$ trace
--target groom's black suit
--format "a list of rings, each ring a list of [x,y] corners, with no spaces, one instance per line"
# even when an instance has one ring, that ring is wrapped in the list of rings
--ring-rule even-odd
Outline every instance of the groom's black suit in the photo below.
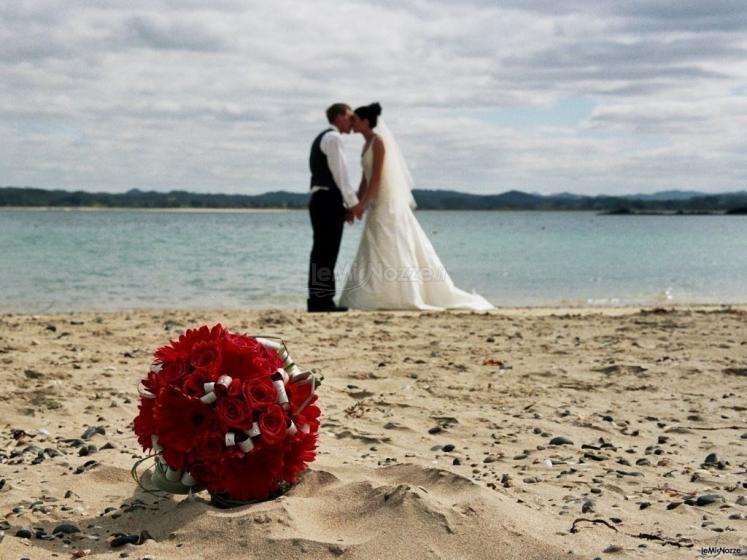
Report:
[[[308,305],[310,310],[321,310],[334,306],[335,284],[334,270],[338,255],[346,216],[346,212],[341,191],[334,178],[327,157],[320,147],[324,136],[334,129],[329,128],[319,134],[312,143],[309,161],[311,176],[311,187],[313,191],[309,203],[309,209],[313,233],[313,244],[310,259],[308,283],[309,297]]]

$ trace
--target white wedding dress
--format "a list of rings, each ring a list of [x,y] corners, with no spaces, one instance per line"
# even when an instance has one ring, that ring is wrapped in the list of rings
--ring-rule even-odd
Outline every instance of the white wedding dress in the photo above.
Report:
[[[370,201],[356,256],[347,277],[339,304],[353,309],[372,310],[376,309],[393,310],[417,309],[422,310],[463,309],[483,311],[495,308],[480,295],[460,290],[455,286],[414,214],[413,209],[415,205],[411,190],[412,180],[395,140],[381,120],[375,131],[384,142],[385,154],[380,186],[375,198]],[[362,157],[362,167],[367,181],[371,181],[374,155],[371,142]]]

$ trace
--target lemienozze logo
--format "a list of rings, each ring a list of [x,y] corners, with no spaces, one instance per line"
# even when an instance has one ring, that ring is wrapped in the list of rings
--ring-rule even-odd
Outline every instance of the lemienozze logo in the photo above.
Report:
[[[698,556],[697,557],[698,559],[715,558],[728,555],[740,556],[747,555],[747,549],[743,549],[740,547],[735,548],[716,546],[709,547],[702,547]]]

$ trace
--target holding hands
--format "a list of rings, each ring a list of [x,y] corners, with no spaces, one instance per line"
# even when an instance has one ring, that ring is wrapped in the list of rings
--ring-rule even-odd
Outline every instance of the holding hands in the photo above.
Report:
[[[360,203],[359,203],[347,209],[346,214],[346,222],[349,224],[353,224],[356,219],[358,220],[362,219],[363,213],[364,215],[365,207]]]

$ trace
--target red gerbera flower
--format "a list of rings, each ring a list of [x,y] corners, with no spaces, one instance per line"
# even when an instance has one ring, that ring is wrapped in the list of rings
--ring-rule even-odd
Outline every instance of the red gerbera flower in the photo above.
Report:
[[[154,418],[154,411],[156,399],[142,398],[139,405],[139,414],[134,420],[134,430],[138,436],[138,441],[144,449],[152,449],[152,444],[151,436],[155,433],[156,425]]]
[[[165,447],[161,454],[163,461],[170,467],[176,470],[180,470],[184,468],[186,464],[187,456],[185,452],[178,451],[170,447]]]
[[[263,499],[277,489],[282,476],[282,453],[268,448],[258,448],[255,450],[242,456],[229,456],[223,463],[220,478],[215,482],[210,490],[217,493],[225,493],[237,500]]]
[[[199,342],[203,341],[220,339],[226,331],[220,324],[217,324],[211,329],[204,325],[198,329],[189,329],[175,341],[170,339],[170,345],[159,348],[155,353],[156,360],[161,363],[189,361],[194,345]]]
[[[225,448],[225,436],[223,431],[219,430],[213,430],[206,433],[196,448],[192,452],[196,462],[220,462],[222,458]],[[196,478],[194,474],[192,476]]]
[[[306,469],[307,465],[315,459],[316,455],[315,451],[316,447],[317,433],[310,433],[306,434],[300,431],[294,438],[293,444],[286,446],[284,450],[282,478],[287,482],[293,484],[301,472]]]
[[[165,447],[170,447],[177,451],[185,452],[197,444],[205,434],[215,426],[217,420],[213,409],[196,398],[188,397],[174,387],[168,387],[163,391],[158,400],[155,409],[155,416],[159,438],[159,443]]]
[[[213,486],[220,476],[222,468],[222,462],[219,460],[197,460],[189,465],[188,471],[193,478],[199,482],[209,487]]]

